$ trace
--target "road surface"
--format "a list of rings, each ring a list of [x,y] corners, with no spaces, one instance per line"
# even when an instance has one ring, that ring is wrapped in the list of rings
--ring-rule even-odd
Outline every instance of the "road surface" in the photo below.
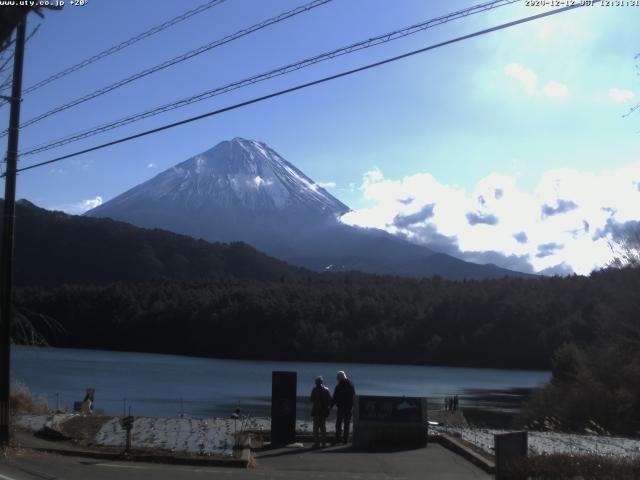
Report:
[[[121,461],[112,461],[38,453],[18,453],[0,461],[0,480],[113,480],[154,479],[163,480],[186,479],[215,479],[250,480],[275,479],[282,480],[302,479],[306,480],[333,479],[411,480],[416,479],[488,479],[492,477],[457,455],[436,444],[431,444],[426,448],[393,452],[358,452],[348,447],[335,447],[322,450],[300,449],[282,449],[257,453],[256,468],[247,469],[185,466]]]

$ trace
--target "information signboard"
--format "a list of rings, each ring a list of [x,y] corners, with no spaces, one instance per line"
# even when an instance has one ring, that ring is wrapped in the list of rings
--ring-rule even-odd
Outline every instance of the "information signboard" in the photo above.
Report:
[[[422,398],[406,397],[359,396],[359,421],[405,422],[420,422],[424,419],[421,405]]]
[[[368,448],[382,446],[390,446],[397,447],[404,446],[417,447],[426,446],[428,433],[427,410],[426,398],[421,397],[387,396],[357,396],[355,405],[353,443],[357,447]]]

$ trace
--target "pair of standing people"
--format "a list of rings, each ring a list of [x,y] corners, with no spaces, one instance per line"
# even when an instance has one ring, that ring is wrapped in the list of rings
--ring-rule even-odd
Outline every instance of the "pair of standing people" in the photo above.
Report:
[[[337,407],[335,437],[334,443],[342,442],[346,444],[348,442],[349,430],[355,393],[355,389],[353,384],[344,371],[337,371],[337,383],[332,397],[329,390],[324,384],[324,379],[320,376],[315,379],[315,386],[311,393],[313,428],[314,447],[320,446],[320,434],[321,434],[322,445],[326,446],[326,420],[329,414],[330,409],[335,405]]]

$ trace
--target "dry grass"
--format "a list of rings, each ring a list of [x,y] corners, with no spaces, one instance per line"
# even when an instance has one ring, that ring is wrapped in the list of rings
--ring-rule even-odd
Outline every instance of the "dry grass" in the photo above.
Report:
[[[10,409],[13,414],[47,414],[51,412],[46,399],[35,399],[31,392],[25,385],[19,384],[11,384],[10,401]]]
[[[519,479],[519,478],[537,480],[558,479],[609,480],[623,480],[640,478],[640,458],[633,459],[592,455],[585,455],[551,454],[531,456],[512,465],[510,471],[510,478]]]
[[[28,448],[11,446],[7,447],[0,447],[0,460],[7,461],[12,461],[15,457],[25,455],[33,455],[37,453],[35,451]]]

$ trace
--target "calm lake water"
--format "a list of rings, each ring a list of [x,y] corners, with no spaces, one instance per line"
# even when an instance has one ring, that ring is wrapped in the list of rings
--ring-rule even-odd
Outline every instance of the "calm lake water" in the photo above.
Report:
[[[159,416],[174,416],[183,414],[196,417],[211,416],[227,416],[238,406],[253,416],[269,416],[272,371],[298,371],[298,418],[307,418],[310,410],[307,399],[317,375],[323,375],[328,386],[333,389],[336,371],[344,369],[351,378],[359,394],[422,396],[428,397],[431,409],[440,408],[446,395],[459,394],[461,407],[506,413],[517,411],[523,392],[541,386],[551,378],[548,371],[532,371],[439,367],[368,364],[353,364],[226,360],[154,354],[15,346],[12,350],[12,381],[24,384],[37,396],[46,397],[50,406],[55,408],[57,400],[68,409],[74,401],[82,400],[86,387],[96,388],[95,406],[110,414],[118,415],[130,406],[134,415]]]

